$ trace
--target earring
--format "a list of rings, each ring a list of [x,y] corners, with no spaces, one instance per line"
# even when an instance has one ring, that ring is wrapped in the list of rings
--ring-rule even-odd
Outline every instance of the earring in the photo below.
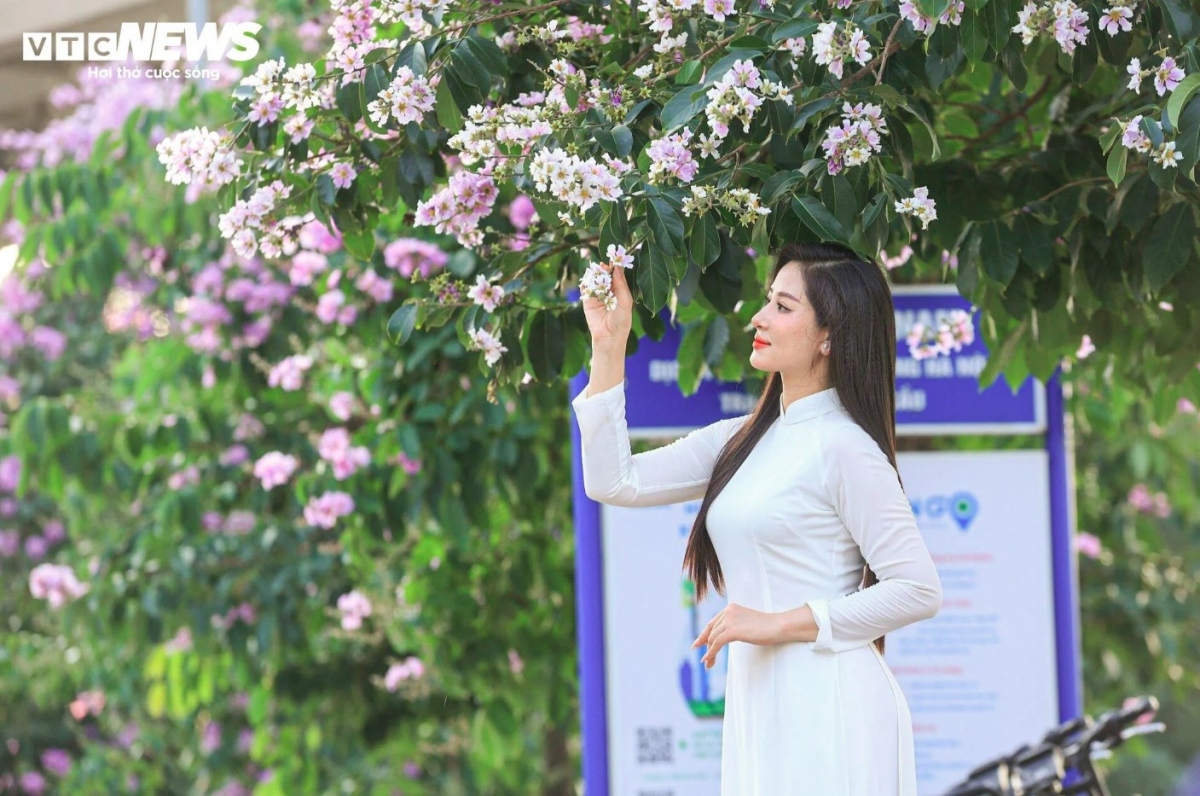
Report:
[[[829,349],[829,344],[827,341],[822,344],[822,350],[827,353],[828,353]]]

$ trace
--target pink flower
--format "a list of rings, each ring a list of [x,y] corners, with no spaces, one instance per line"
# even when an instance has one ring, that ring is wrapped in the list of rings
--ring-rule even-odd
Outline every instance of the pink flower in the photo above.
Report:
[[[1195,404],[1186,398],[1180,398],[1177,404],[1177,410],[1179,413],[1192,414],[1197,414],[1197,408]]]
[[[65,334],[54,328],[38,326],[30,333],[30,344],[39,349],[48,361],[56,361],[62,354],[66,346],[67,339]]]
[[[1078,532],[1075,537],[1075,549],[1080,553],[1090,558],[1095,559],[1099,557],[1103,548],[1101,542],[1095,535],[1085,532]]]
[[[325,493],[319,497],[311,499],[304,509],[304,519],[309,525],[328,529],[334,527],[338,518],[349,514],[353,511],[355,506],[353,498],[345,492],[335,491]]]
[[[335,186],[341,189],[348,188],[354,180],[356,176],[356,171],[349,163],[339,162],[334,165],[329,171],[330,176]]]
[[[297,468],[298,462],[294,456],[275,451],[264,455],[254,464],[254,475],[261,480],[264,489],[269,490],[288,481]]]
[[[394,286],[390,280],[379,275],[372,268],[367,268],[355,282],[355,287],[368,295],[376,302],[383,303],[391,301],[394,293]]]
[[[19,533],[14,530],[4,530],[0,532],[0,557],[10,558],[16,555],[21,545],[21,538]]]
[[[369,465],[370,461],[370,452],[365,446],[351,446],[349,433],[343,428],[331,428],[324,432],[318,445],[318,451],[321,457],[332,464],[335,477],[339,480],[344,480],[362,467]]]
[[[88,587],[77,580],[73,571],[69,567],[46,563],[34,567],[30,574],[30,592],[35,598],[47,600],[52,608],[58,608],[70,601],[87,594]]]
[[[399,464],[403,468],[407,474],[412,475],[418,473],[422,468],[422,461],[418,458],[416,459],[410,458],[403,452],[398,452],[394,458],[394,462]]]
[[[15,492],[19,483],[21,471],[21,462],[19,457],[14,454],[0,459],[0,492]]]
[[[337,609],[342,612],[341,625],[345,630],[356,630],[362,627],[362,620],[372,614],[372,606],[368,598],[358,590],[353,590],[340,596],[337,601]]]
[[[25,541],[24,546],[26,555],[33,561],[38,561],[44,558],[49,548],[49,543],[41,536],[36,535],[28,537]]]
[[[516,650],[510,648],[508,651],[508,655],[510,670],[514,674],[520,674],[524,667],[524,663],[521,657]]]
[[[42,534],[49,544],[57,544],[65,539],[65,529],[63,523],[58,520],[50,520],[43,525]]]
[[[1184,70],[1179,68],[1174,58],[1167,56],[1155,71],[1154,83],[1157,94],[1162,96],[1169,91],[1173,91],[1185,76]]]
[[[1081,360],[1085,359],[1092,353],[1096,351],[1096,349],[1091,340],[1090,336],[1085,334],[1082,339],[1081,345],[1076,353],[1077,358]]]
[[[434,244],[414,238],[402,238],[391,242],[384,249],[383,254],[385,265],[396,270],[404,277],[411,277],[414,272],[419,270],[423,278],[429,278],[435,270],[440,270],[448,263],[448,255]]]
[[[235,467],[245,462],[249,457],[249,452],[245,445],[236,444],[223,451],[219,458],[219,462],[222,466],[229,467]]]
[[[303,355],[296,355],[284,359],[273,368],[268,375],[268,384],[272,387],[278,386],[287,391],[296,391],[302,386],[303,374],[313,365],[311,357]]]
[[[337,252],[342,248],[342,239],[340,235],[324,226],[320,221],[313,220],[301,227],[298,233],[298,239],[302,247],[326,254]]]
[[[329,401],[329,406],[331,414],[339,420],[343,421],[347,420],[351,417],[355,404],[355,399],[353,393],[342,391],[334,394]]]
[[[516,197],[508,207],[508,218],[516,230],[527,230],[531,224],[538,216],[533,202],[528,196],[521,194]]]
[[[419,679],[425,671],[424,666],[416,656],[409,656],[403,662],[391,665],[385,675],[385,688],[391,692],[396,691],[403,680],[410,679]]]
[[[19,783],[22,790],[31,796],[39,796],[45,792],[46,785],[46,781],[43,775],[36,771],[29,771],[22,774],[19,779]]]
[[[214,721],[210,721],[205,725],[200,742],[200,748],[202,753],[206,755],[210,755],[215,751],[220,748],[222,742],[221,725]]]
[[[41,753],[41,760],[42,766],[46,771],[59,777],[65,777],[70,771],[72,763],[71,756],[65,750],[57,748],[48,748]]]
[[[1152,495],[1144,484],[1137,484],[1129,492],[1127,498],[1130,505],[1141,513],[1164,518],[1171,515],[1171,509],[1168,496],[1163,492],[1157,492]]]
[[[303,250],[292,256],[289,268],[289,279],[293,285],[302,286],[311,284],[315,275],[328,267],[327,257],[319,252]]]

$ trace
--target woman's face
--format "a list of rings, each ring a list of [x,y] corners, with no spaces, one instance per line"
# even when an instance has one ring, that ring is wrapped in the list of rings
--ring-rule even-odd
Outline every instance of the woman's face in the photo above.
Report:
[[[813,309],[806,296],[800,266],[795,263],[789,263],[782,267],[768,290],[764,306],[752,317],[752,324],[756,331],[755,339],[767,342],[765,346],[753,345],[749,364],[760,370],[770,372],[779,371],[786,382],[801,382],[813,375],[813,367],[820,368],[827,362],[820,346],[827,337],[827,332],[819,327]]]

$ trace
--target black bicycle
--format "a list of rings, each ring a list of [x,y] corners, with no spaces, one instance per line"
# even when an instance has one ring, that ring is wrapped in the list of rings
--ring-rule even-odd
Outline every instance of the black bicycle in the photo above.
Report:
[[[1086,716],[1066,722],[1051,730],[1035,745],[1025,744],[1012,753],[992,760],[971,771],[963,781],[943,796],[1068,796],[1079,794],[1090,796],[1110,796],[1103,775],[1094,765],[1094,761],[1110,757],[1113,750],[1133,736],[1165,731],[1165,724],[1151,721],[1160,707],[1153,695],[1126,700],[1125,707],[1108,711],[1094,721]]]

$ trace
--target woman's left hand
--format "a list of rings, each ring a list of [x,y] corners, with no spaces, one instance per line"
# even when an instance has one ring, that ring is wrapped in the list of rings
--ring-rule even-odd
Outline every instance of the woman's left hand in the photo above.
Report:
[[[733,641],[740,641],[760,645],[776,644],[779,637],[779,614],[760,612],[731,602],[711,619],[692,645],[692,649],[705,643],[709,646],[703,658],[706,668],[711,668],[721,648]]]

